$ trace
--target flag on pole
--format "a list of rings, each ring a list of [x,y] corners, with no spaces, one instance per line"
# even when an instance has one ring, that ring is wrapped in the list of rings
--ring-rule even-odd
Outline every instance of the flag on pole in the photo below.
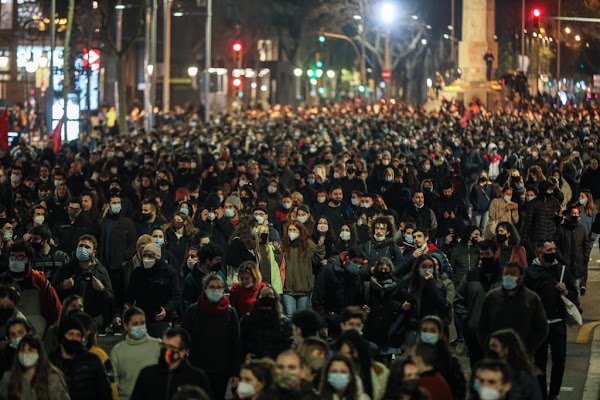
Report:
[[[7,152],[9,149],[9,127],[8,110],[7,106],[4,111],[0,115],[0,147],[3,147]]]
[[[52,132],[51,136],[50,137],[54,142],[54,146],[53,150],[56,154],[60,148],[62,144],[62,130],[65,117],[63,116],[59,121],[57,125]]]

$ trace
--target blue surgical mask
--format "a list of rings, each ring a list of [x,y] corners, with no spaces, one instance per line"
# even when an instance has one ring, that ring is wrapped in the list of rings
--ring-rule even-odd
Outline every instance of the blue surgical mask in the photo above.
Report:
[[[213,303],[217,303],[222,299],[223,295],[223,290],[206,290],[206,294],[209,301]]]
[[[79,246],[76,250],[76,258],[81,261],[88,261],[90,258],[90,250],[84,247]]]
[[[354,263],[350,263],[347,267],[347,271],[353,274],[358,274],[359,270],[360,270],[360,266],[358,264]]]
[[[13,239],[13,233],[11,232],[9,233],[5,233],[3,234],[3,238],[7,241],[9,241]]]
[[[140,326],[135,326],[131,328],[129,333],[131,337],[137,340],[141,340],[145,337],[147,333],[147,329],[146,325],[142,325]]]
[[[165,243],[164,238],[155,238],[154,241],[156,245],[157,243],[157,245],[162,247],[164,244]]]
[[[226,217],[231,218],[233,218],[235,214],[235,210],[233,209],[226,209],[225,212]]]
[[[414,240],[413,235],[406,235],[404,236],[406,243],[410,244],[414,244]]]
[[[518,278],[510,275],[504,275],[503,278],[502,285],[504,289],[508,290],[512,290],[516,288],[518,284]]]
[[[308,218],[307,216],[298,216],[297,219],[300,223],[305,224],[307,222]]]
[[[20,343],[22,338],[18,338],[10,340],[9,345],[11,348],[16,349],[17,349]]]
[[[586,206],[588,201],[586,200],[588,199],[579,199],[579,204],[583,206]]]
[[[343,373],[336,373],[330,372],[327,376],[327,381],[334,389],[338,391],[342,391],[346,389],[350,382],[350,378],[349,374]]]
[[[121,204],[112,204],[110,207],[112,213],[114,214],[118,214],[120,213],[122,208]]]
[[[433,333],[421,332],[420,334],[420,338],[421,342],[431,344],[435,344],[439,341],[439,336],[437,334]]]
[[[315,179],[313,178],[307,178],[307,182],[309,185],[313,185],[315,183]]]
[[[182,208],[178,211],[186,215],[189,215],[189,209],[185,208]]]
[[[22,273],[25,271],[26,267],[25,261],[16,260],[10,259],[9,262],[9,270],[14,273]]]

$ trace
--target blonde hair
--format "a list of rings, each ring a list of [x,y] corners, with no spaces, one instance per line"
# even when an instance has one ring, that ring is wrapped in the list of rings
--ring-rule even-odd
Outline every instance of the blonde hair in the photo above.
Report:
[[[253,277],[254,285],[253,285],[255,289],[259,287],[262,282],[262,277],[257,263],[253,261],[245,261],[239,266],[238,271],[238,278],[241,273],[248,273]]]

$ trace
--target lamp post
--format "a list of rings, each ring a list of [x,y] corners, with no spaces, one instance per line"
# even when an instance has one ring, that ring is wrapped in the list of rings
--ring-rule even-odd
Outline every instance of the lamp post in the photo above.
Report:
[[[384,2],[381,7],[381,14],[382,20],[386,26],[385,43],[384,63],[384,67],[383,76],[385,84],[385,98],[390,99],[390,94],[391,66],[390,41],[391,31],[391,23],[393,22],[395,15],[395,8],[392,2]]]
[[[163,53],[164,63],[163,86],[163,111],[166,115],[170,108],[170,75],[171,53],[171,16],[172,0],[163,0],[163,10],[164,30],[163,37],[164,35]]]
[[[190,78],[191,78],[192,86],[193,89],[197,89],[197,83],[196,79],[198,72],[198,67],[194,66],[190,66],[192,67],[188,67],[187,71]]]
[[[46,130],[49,136],[52,132],[53,111],[54,97],[54,55],[56,44],[56,28],[55,24],[56,4],[56,0],[51,0],[50,9],[50,49],[49,67],[50,71],[50,82],[46,94]]]
[[[205,122],[208,123],[210,119],[210,113],[211,109],[210,102],[210,75],[209,70],[211,66],[211,58],[212,14],[212,0],[207,0],[207,13],[205,31],[205,64],[203,88],[205,105]]]
[[[296,77],[296,83],[295,94],[297,104],[300,100],[301,82],[301,77],[303,73],[303,70],[299,68],[295,68],[293,72],[295,77]]]

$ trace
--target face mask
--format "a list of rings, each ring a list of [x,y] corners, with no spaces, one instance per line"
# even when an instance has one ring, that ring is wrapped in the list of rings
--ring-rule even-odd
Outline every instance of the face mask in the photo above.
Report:
[[[273,194],[277,192],[277,187],[270,186],[269,185],[267,189],[268,193],[269,193]]]
[[[352,199],[351,200],[351,204],[354,206],[358,206],[359,204],[359,200],[354,198]]]
[[[335,179],[340,179],[341,176],[340,173],[336,172],[334,172],[333,177]]]
[[[419,271],[419,273],[421,277],[425,277],[429,274],[433,274],[433,269],[431,268],[424,268],[426,269],[420,268]]]
[[[283,208],[287,210],[291,209],[292,205],[292,203],[291,203],[285,202],[287,203],[282,203]]]
[[[359,219],[357,222],[357,226],[361,227],[364,223],[362,220],[363,219]]]
[[[243,285],[244,288],[249,289],[253,287],[255,285],[253,284],[255,283],[251,282],[245,285]]]
[[[431,344],[435,344],[439,341],[439,337],[436,333],[421,332],[420,334],[420,338],[421,342]]]
[[[26,266],[26,265],[25,261],[22,261],[10,259],[9,262],[9,270],[14,273],[21,273],[25,272]]]
[[[64,339],[62,341],[62,346],[64,350],[67,354],[73,355],[84,351],[84,347],[82,341]]]
[[[297,220],[303,224],[305,224],[307,222],[308,218],[307,216],[299,216],[298,215]]]
[[[260,307],[265,308],[272,308],[276,305],[277,301],[274,297],[266,296],[259,298],[257,301]]]
[[[16,183],[20,181],[20,177],[19,176],[15,174],[11,174],[10,178],[11,182]]]
[[[218,303],[223,297],[224,290],[206,290],[206,295],[209,301],[213,303]]]
[[[265,221],[265,218],[262,216],[255,216],[256,219],[259,225],[263,225]]]
[[[371,207],[372,206],[368,203],[361,203],[361,207],[367,209]]]
[[[151,268],[155,265],[156,261],[155,259],[149,258],[143,258],[143,264],[144,268],[148,269]]]
[[[586,206],[588,201],[586,200],[588,199],[579,199],[579,204],[583,206]]]
[[[317,227],[318,232],[322,233],[326,233],[328,230],[328,225],[326,224],[318,224]]]
[[[295,232],[288,232],[288,236],[291,241],[295,241],[299,236],[299,233]]]
[[[44,245],[42,242],[30,242],[31,245],[33,249],[36,253],[40,253]]]
[[[22,339],[23,338],[18,338],[10,340],[9,345],[11,348],[16,349],[17,349]]]
[[[504,289],[508,290],[512,290],[516,288],[518,284],[518,280],[516,277],[509,275],[504,275],[503,278],[502,285]]]
[[[184,222],[180,221],[173,221],[172,225],[174,229],[178,230],[184,226]]]
[[[75,220],[79,215],[81,211],[79,210],[68,210],[68,215],[71,220]]]
[[[176,362],[180,359],[179,355],[171,349],[161,348],[160,354],[158,360],[158,364],[164,366],[162,367],[167,367],[172,364]]]
[[[375,240],[378,242],[380,242],[386,239],[386,236],[374,236]]]
[[[508,203],[512,202],[511,201],[511,196],[503,196],[503,199]]]
[[[313,178],[307,178],[307,183],[310,185],[314,185],[315,181],[315,179]]]
[[[358,274],[359,270],[360,270],[360,266],[358,264],[354,263],[350,263],[346,268],[349,273],[354,274]]]
[[[431,165],[425,165],[424,167],[424,171],[428,172],[431,168]]]
[[[313,371],[319,371],[323,366],[325,362],[325,359],[321,357],[310,355],[312,356],[307,356],[305,361],[306,361],[307,366]]]
[[[527,203],[528,202],[529,202],[535,199],[535,196],[526,196]]]
[[[33,222],[38,225],[40,225],[44,223],[45,219],[45,217],[43,216],[36,216],[33,218]]]
[[[390,160],[384,159],[386,160],[382,160],[382,165],[387,166],[390,164]]]
[[[13,233],[5,233],[4,232],[3,237],[6,241],[9,241],[13,239]]]
[[[135,326],[131,328],[129,332],[130,336],[136,340],[140,340],[144,338],[147,334],[147,330],[146,325],[142,325],[140,326]]]
[[[80,247],[82,246],[76,248],[76,258],[81,261],[88,261],[90,258],[90,250],[84,247]]]
[[[216,218],[216,214],[214,213],[208,213],[208,218],[210,221],[214,221]]]
[[[494,257],[486,257],[480,259],[481,265],[481,266],[484,270],[488,270],[493,269],[496,264]]]
[[[392,177],[386,176],[385,179],[386,182],[392,182],[394,178]]]
[[[256,391],[254,387],[250,384],[246,382],[239,382],[239,383],[236,390],[237,395],[242,399],[249,398],[255,395]]]
[[[11,317],[14,312],[14,308],[4,308],[0,309],[0,321],[4,321],[6,322]]]
[[[525,186],[521,184],[517,184],[519,185],[516,185],[516,189],[518,190],[522,190],[526,187]]]
[[[406,380],[402,382],[401,387],[401,393],[406,394],[411,394],[416,393],[419,389],[420,384],[420,380],[418,379],[409,379],[411,380]]]
[[[178,211],[186,215],[189,215],[189,209],[185,208],[183,208]]]
[[[351,237],[351,233],[349,232],[343,231],[345,232],[340,232],[340,239],[343,241],[349,241]]]
[[[531,154],[533,158],[537,158],[539,154],[540,153],[534,152],[531,153]]]
[[[497,389],[484,386],[480,386],[477,390],[480,399],[483,400],[496,400],[501,398],[501,393]]]
[[[235,209],[226,209],[225,212],[226,217],[231,218],[233,218],[235,215]]]
[[[424,206],[424,204],[415,204],[415,207],[418,209],[422,209]]]
[[[112,214],[118,214],[120,213],[122,208],[121,204],[114,204],[110,206]]]
[[[187,267],[190,269],[192,269],[196,266],[197,262],[197,261],[190,259],[188,259],[186,263],[187,263]]]
[[[414,239],[412,235],[406,235],[404,236],[406,243],[410,244],[414,244]]]
[[[29,354],[31,353],[21,353],[21,351],[18,355],[18,358],[21,365],[25,368],[29,368],[35,366],[39,359],[39,354],[35,353]]]
[[[318,197],[317,199],[318,203],[322,204],[323,203],[326,201],[326,197]]]
[[[327,381],[334,389],[338,391],[342,391],[346,389],[350,382],[350,378],[348,374],[344,373],[328,373]]]
[[[542,255],[542,259],[547,263],[554,263],[554,262],[556,259],[556,253],[548,253]]]
[[[248,183],[248,182],[244,180],[240,180],[239,182],[239,186],[242,187],[247,185]]]
[[[268,232],[264,232],[260,234],[259,239],[259,243],[262,244],[266,244],[268,240],[269,236]]]

